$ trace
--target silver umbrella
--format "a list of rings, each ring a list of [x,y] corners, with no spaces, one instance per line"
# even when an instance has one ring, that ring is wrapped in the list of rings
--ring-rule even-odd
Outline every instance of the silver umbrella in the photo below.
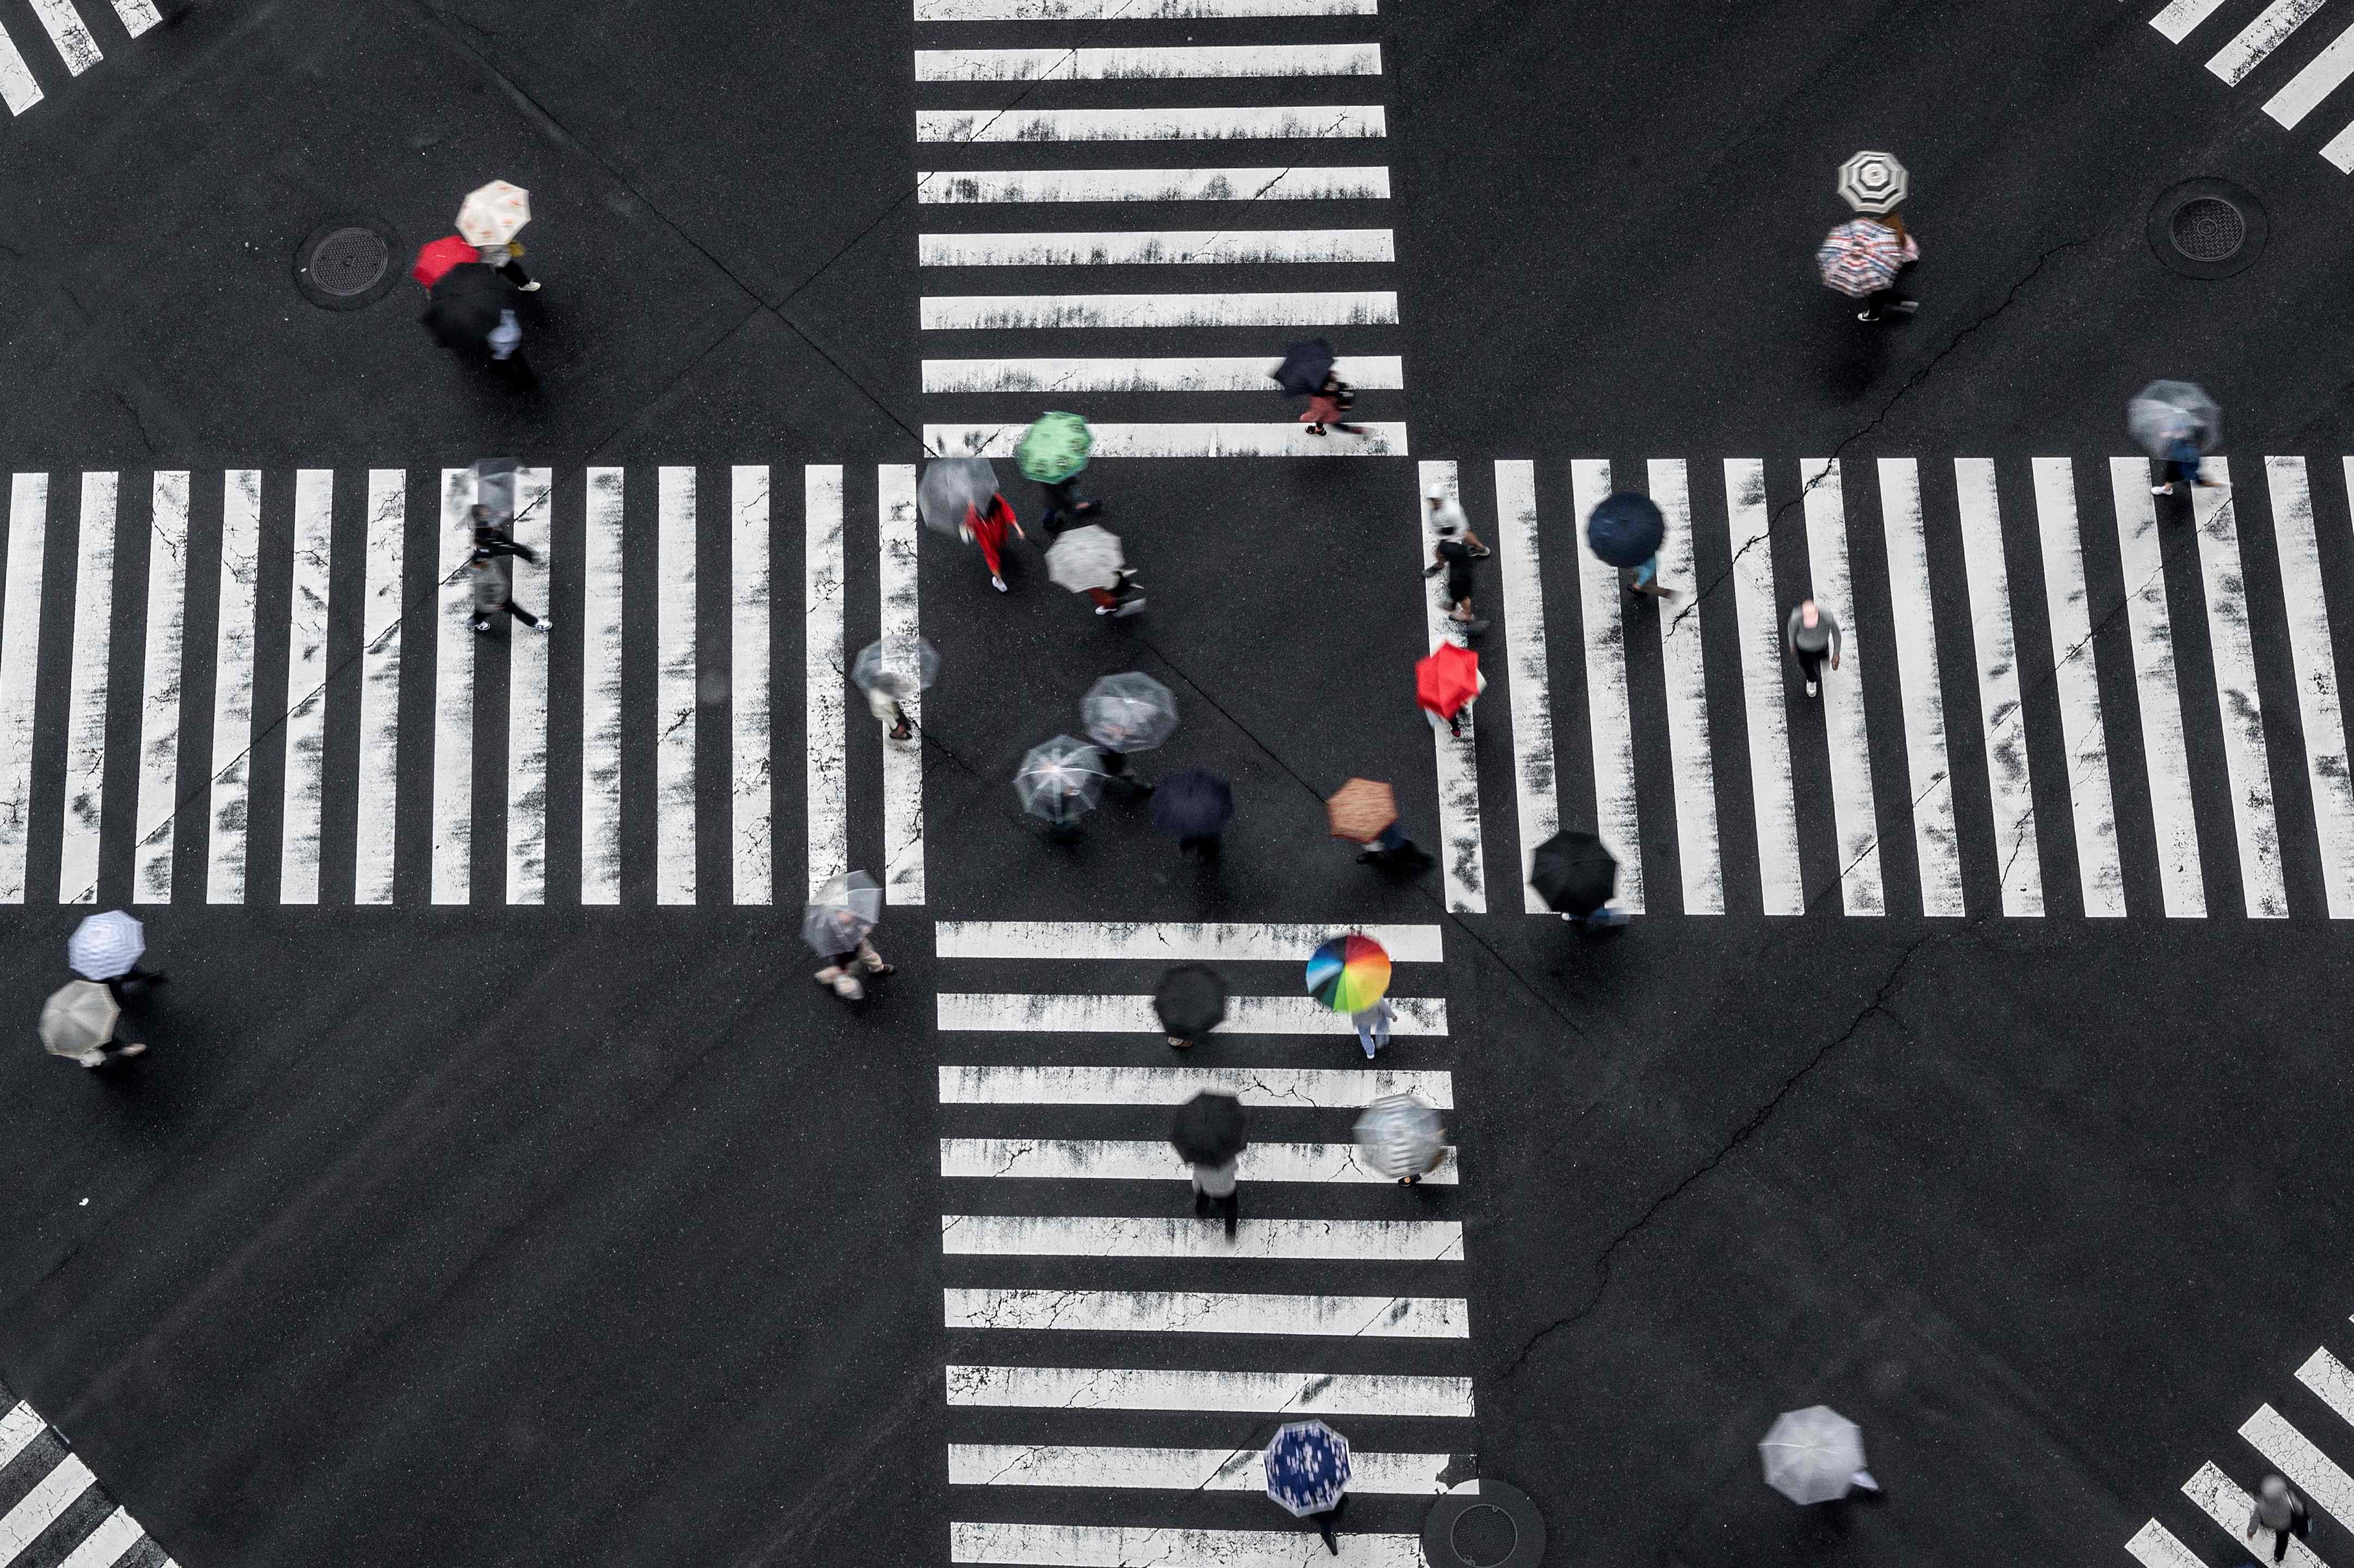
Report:
[[[2221,408],[2200,385],[2163,379],[2151,382],[2129,401],[2126,411],[2129,429],[2135,440],[2154,457],[2167,459],[2176,444],[2186,440],[2195,444],[2202,454],[2212,450],[2221,441]]]
[[[920,636],[908,641],[886,639],[868,644],[854,657],[851,679],[864,691],[882,690],[895,698],[906,698],[913,690],[928,690],[937,681],[940,660],[936,649]]]
[[[1844,1498],[1866,1462],[1859,1426],[1826,1405],[1783,1413],[1759,1444],[1766,1483],[1796,1502],[1808,1505]]]
[[[88,980],[76,980],[55,991],[46,1001],[39,1018],[38,1033],[44,1047],[52,1054],[80,1061],[110,1042],[121,1011],[105,985]]]
[[[882,892],[874,878],[861,871],[853,871],[828,880],[806,906],[802,932],[805,942],[820,956],[831,957],[854,950],[858,942],[879,924],[882,909]]]
[[[1087,524],[1066,531],[1048,550],[1046,556],[1051,580],[1075,593],[1110,588],[1124,559],[1119,538],[1097,524]]]
[[[1429,1171],[1444,1147],[1444,1133],[1437,1112],[1409,1093],[1384,1096],[1372,1101],[1354,1124],[1354,1142],[1365,1165],[1382,1175],[1394,1179],[1418,1176]]]
[[[918,488],[918,510],[923,524],[936,530],[954,536],[965,523],[968,508],[986,513],[998,486],[992,465],[987,459],[973,457],[936,458],[927,465]]]
[[[1855,211],[1882,216],[1893,210],[1907,196],[1909,181],[1905,169],[1890,154],[1861,150],[1845,162],[1839,170],[1837,192]]]
[[[1132,672],[1102,677],[1084,694],[1080,706],[1085,731],[1099,747],[1120,754],[1153,749],[1165,742],[1178,726],[1172,694],[1164,685],[1141,673]]]
[[[1013,783],[1026,811],[1057,824],[1068,823],[1096,805],[1106,776],[1097,749],[1066,735],[1061,735],[1029,750]]]

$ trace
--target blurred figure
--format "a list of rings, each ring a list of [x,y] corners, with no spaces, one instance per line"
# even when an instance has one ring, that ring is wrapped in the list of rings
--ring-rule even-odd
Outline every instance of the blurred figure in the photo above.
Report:
[[[820,970],[813,977],[817,983],[829,987],[841,998],[853,1001],[862,1000],[865,991],[859,976],[882,976],[895,972],[895,966],[885,961],[867,936],[862,934],[857,939],[854,949]]]
[[[1875,220],[1892,234],[1901,249],[1903,260],[1895,277],[1888,285],[1871,293],[1858,315],[1860,321],[1877,322],[1889,313],[1909,315],[1918,311],[1918,302],[1902,291],[1898,285],[1919,259],[1920,251],[1916,241],[1910,236],[1899,213],[1891,210]]]
[[[1473,579],[1471,564],[1475,557],[1468,544],[1459,538],[1442,539],[1436,548],[1438,564],[1447,572],[1439,604],[1450,608],[1449,620],[1467,637],[1477,636],[1487,630],[1490,622],[1477,618],[1473,611]]]
[[[2202,452],[2196,440],[2186,436],[2178,440],[2166,450],[2166,481],[2151,488],[2153,495],[2173,495],[2179,484],[2199,488],[2222,488],[2221,482],[2202,478]]]
[[[1469,528],[1467,515],[1450,493],[1450,487],[1442,482],[1435,482],[1427,488],[1426,496],[1433,535],[1439,543],[1457,538],[1466,545],[1472,559],[1487,558],[1493,553]],[[1425,577],[1432,577],[1446,569],[1447,560],[1435,553],[1433,564],[1425,569]]]
[[[552,630],[552,620],[537,617],[514,601],[504,569],[499,567],[492,551],[477,548],[468,559],[474,612],[468,625],[476,634],[489,631],[494,616],[503,610],[529,627],[545,633]]]
[[[1828,652],[1829,665],[1834,670],[1840,667],[1841,631],[1839,621],[1809,598],[1796,608],[1786,623],[1786,641],[1805,678],[1807,696],[1817,697],[1824,658]]]
[[[1351,1014],[1351,1021],[1363,1053],[1368,1060],[1374,1060],[1379,1050],[1388,1043],[1395,1012],[1385,996],[1369,1007]]]
[[[1320,388],[1310,398],[1308,408],[1299,416],[1300,421],[1308,425],[1308,433],[1320,437],[1326,434],[1328,426],[1343,433],[1360,435],[1366,433],[1363,428],[1342,422],[1342,417],[1353,408],[1353,389],[1328,369]]]
[[[2260,1529],[2273,1532],[2272,1562],[2284,1562],[2291,1539],[2305,1540],[2310,1536],[2310,1514],[2306,1504],[2290,1489],[2285,1478],[2275,1473],[2264,1477],[2243,1534],[2247,1540],[2255,1541]]]
[[[1214,1214],[1223,1219],[1225,1235],[1230,1241],[1236,1236],[1238,1226],[1238,1156],[1219,1164],[1192,1163],[1191,1181],[1194,1195],[1194,1213],[1197,1217],[1210,1217]]]
[[[896,682],[887,677],[877,679],[864,689],[871,713],[883,727],[888,739],[901,742],[912,738],[913,730],[899,700]]]
[[[1009,529],[1013,537],[1027,540],[1009,503],[1000,493],[992,495],[987,511],[968,506],[964,524],[960,527],[960,538],[979,547],[994,588],[1002,594],[1010,591],[1002,575],[1002,552]]]

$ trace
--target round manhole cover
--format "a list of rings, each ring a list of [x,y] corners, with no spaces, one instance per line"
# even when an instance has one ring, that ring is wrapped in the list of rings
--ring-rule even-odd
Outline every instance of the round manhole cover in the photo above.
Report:
[[[1425,1559],[1434,1568],[1542,1568],[1546,1544],[1545,1525],[1533,1502],[1516,1488],[1488,1477],[1453,1486],[1437,1500],[1425,1520],[1419,1539]]]
[[[293,281],[310,302],[331,310],[352,310],[369,304],[390,291],[403,274],[394,264],[400,244],[388,225],[369,218],[351,217],[323,224],[312,230],[295,251]]]
[[[1457,1518],[1450,1532],[1450,1542],[1457,1556],[1472,1568],[1498,1568],[1509,1559],[1518,1542],[1519,1532],[1507,1510],[1490,1503],[1478,1503],[1467,1509]]]
[[[2253,193],[2231,182],[2212,177],[2183,181],[2163,194],[2150,210],[2145,231],[2148,242],[2160,262],[2185,277],[2211,280],[2232,275],[2251,266],[2260,255],[2268,234],[2268,218],[2264,206]]]
[[[2178,207],[2169,220],[2169,238],[2174,247],[2194,260],[2205,262],[2222,261],[2237,252],[2246,238],[2246,225],[2238,209],[2226,200],[2214,196],[2199,196]]]

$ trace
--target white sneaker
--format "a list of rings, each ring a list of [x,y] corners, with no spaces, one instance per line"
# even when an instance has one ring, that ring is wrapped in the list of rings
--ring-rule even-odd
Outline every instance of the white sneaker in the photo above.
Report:
[[[535,629],[543,634],[551,631],[553,625],[552,618],[541,617]]]
[[[1008,586],[1001,576],[992,575],[991,580],[993,588],[1002,594],[1009,591]]]
[[[1806,693],[1808,696],[1812,697],[1818,695],[1819,686],[1816,682],[1810,681],[1806,683]]]
[[[2175,488],[2172,482],[2152,487],[2151,492],[2152,495],[2172,495]]]
[[[542,286],[541,282],[536,281],[521,285],[520,291],[528,292],[538,291]]]

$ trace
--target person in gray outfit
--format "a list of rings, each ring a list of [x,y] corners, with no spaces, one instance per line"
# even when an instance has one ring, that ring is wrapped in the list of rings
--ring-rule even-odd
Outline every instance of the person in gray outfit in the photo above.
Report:
[[[1793,609],[1786,624],[1786,641],[1804,676],[1808,696],[1818,696],[1823,662],[1827,652],[1830,668],[1837,669],[1840,661],[1841,630],[1836,619],[1810,598]]]
[[[2291,1539],[2303,1539],[2310,1534],[2310,1515],[2306,1505],[2292,1491],[2285,1478],[2276,1473],[2264,1477],[2243,1534],[2253,1542],[2260,1529],[2271,1531],[2274,1537],[2272,1559],[2275,1563],[2285,1560]]]
[[[489,549],[478,548],[471,555],[468,561],[474,613],[469,626],[477,633],[486,632],[492,625],[492,618],[503,609],[525,625],[546,633],[552,626],[552,620],[537,617],[513,601],[504,571]]]

